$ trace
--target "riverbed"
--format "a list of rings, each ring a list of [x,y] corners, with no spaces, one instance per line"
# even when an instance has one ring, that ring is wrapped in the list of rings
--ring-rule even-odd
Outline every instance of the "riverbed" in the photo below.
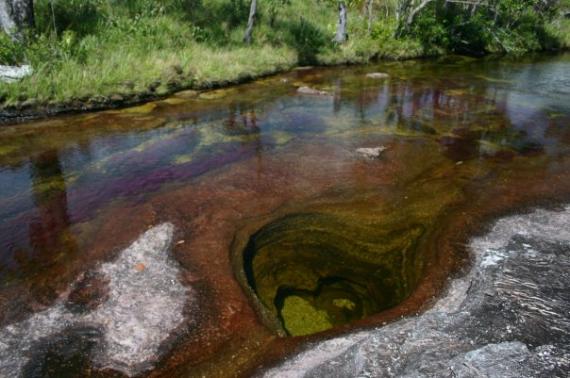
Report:
[[[349,348],[386,337],[403,315],[412,321],[438,308],[455,279],[477,272],[490,275],[477,258],[477,239],[489,234],[500,217],[529,224],[522,215],[543,207],[557,212],[570,201],[570,54],[505,59],[452,57],[423,61],[389,62],[367,66],[301,69],[244,85],[204,92],[186,91],[164,100],[126,109],[55,118],[0,128],[0,376],[73,375],[122,376],[246,376],[266,371],[270,374],[306,374],[310,368],[292,371],[286,361],[297,361],[328,376],[322,365],[303,362],[309,345],[321,348],[327,340],[341,340],[338,364]],[[492,342],[524,354],[526,346],[506,337]],[[568,254],[567,243],[553,254],[561,260]],[[562,231],[569,227],[566,215],[555,225]],[[560,242],[553,231],[543,238]]]

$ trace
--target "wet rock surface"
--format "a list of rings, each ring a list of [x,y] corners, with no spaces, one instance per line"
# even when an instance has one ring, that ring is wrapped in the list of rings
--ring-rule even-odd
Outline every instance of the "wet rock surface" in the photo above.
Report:
[[[387,376],[410,377],[456,376],[461,377],[515,377],[566,376],[570,370],[570,293],[567,289],[570,282],[570,205],[559,211],[537,210],[529,214],[512,216],[499,220],[487,234],[473,239],[469,245],[474,261],[470,273],[451,282],[449,290],[427,313],[398,321],[382,328],[355,333],[314,344],[287,362],[267,372],[265,377],[350,377]]]
[[[91,367],[117,370],[129,376],[135,375],[149,369],[159,357],[162,345],[173,330],[184,322],[184,309],[190,293],[178,280],[179,268],[169,257],[174,228],[171,224],[162,224],[147,231],[128,248],[121,252],[116,260],[102,264],[96,272],[88,274],[76,283],[70,295],[61,299],[53,306],[21,322],[9,325],[0,330],[0,377],[34,376],[78,376],[84,374]]]
[[[93,310],[108,299],[109,295],[109,280],[102,274],[98,272],[87,272],[75,285],[67,300],[66,306],[70,311],[80,313]]]

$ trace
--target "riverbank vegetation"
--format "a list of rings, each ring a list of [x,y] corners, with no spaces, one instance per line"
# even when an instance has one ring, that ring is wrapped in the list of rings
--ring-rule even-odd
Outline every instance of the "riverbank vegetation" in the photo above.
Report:
[[[570,9],[570,0],[478,0],[460,1],[438,0],[171,0],[36,0],[33,4],[33,19],[14,32],[0,33],[0,64],[32,64],[34,74],[16,83],[0,83],[0,101],[9,106],[15,104],[51,104],[115,96],[119,99],[134,94],[160,95],[184,88],[200,88],[234,82],[288,69],[298,65],[361,63],[380,58],[399,59],[454,53],[474,55],[493,53],[518,53],[547,49],[567,48],[570,44],[570,22],[563,14]],[[346,39],[338,40],[342,17],[342,6],[346,15]],[[8,5],[15,2],[32,4],[32,0],[5,0]],[[246,29],[252,32],[247,39]]]

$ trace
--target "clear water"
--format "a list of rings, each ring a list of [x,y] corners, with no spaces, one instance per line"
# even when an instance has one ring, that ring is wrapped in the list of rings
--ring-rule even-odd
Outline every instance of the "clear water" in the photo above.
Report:
[[[449,58],[434,61],[385,63],[374,66],[300,70],[241,86],[201,93],[185,92],[165,100],[128,109],[59,118],[0,128],[0,315],[0,320],[9,321],[35,309],[31,303],[50,303],[76,275],[160,220],[173,222],[181,231],[186,248],[177,258],[205,276],[210,287],[230,287],[227,295],[245,302],[243,289],[254,297],[255,306],[287,333],[303,335],[321,331],[395,306],[414,292],[436,252],[428,246],[443,220],[459,208],[478,205],[493,206],[494,189],[523,193],[531,182],[560,182],[559,191],[551,185],[544,190],[544,198],[566,196],[570,131],[570,54],[505,60]],[[381,158],[369,160],[357,154],[357,148],[386,146]],[[335,256],[337,264],[320,270],[336,246],[347,260]],[[262,232],[261,245],[243,259],[241,255]],[[319,95],[299,94],[297,88],[304,85],[327,93]],[[389,79],[369,79],[367,72],[388,72]],[[377,273],[386,279],[380,285],[365,286]],[[338,266],[362,267],[342,272]],[[350,280],[350,274],[360,275],[361,280]],[[302,221],[281,221],[289,216]],[[279,270],[290,262],[291,269]],[[302,243],[313,237],[315,243]]]

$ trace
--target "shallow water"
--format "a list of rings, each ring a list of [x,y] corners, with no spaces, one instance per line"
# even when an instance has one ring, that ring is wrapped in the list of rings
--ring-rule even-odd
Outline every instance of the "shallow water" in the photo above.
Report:
[[[180,240],[173,253],[183,269],[203,284],[202,299],[214,303],[203,308],[201,327],[220,331],[226,338],[263,339],[275,335],[306,335],[356,321],[394,307],[411,296],[440,263],[443,277],[460,258],[436,243],[451,220],[483,207],[507,212],[543,200],[569,199],[570,101],[570,54],[509,60],[475,60],[467,58],[448,58],[435,61],[385,63],[375,66],[300,70],[241,86],[201,93],[183,92],[169,99],[128,109],[52,119],[0,129],[0,325],[17,321],[57,300],[79,273],[107,259],[151,226],[166,221],[174,223]],[[378,159],[367,159],[356,152],[359,147],[387,147]],[[189,359],[204,360],[187,351],[183,358],[172,357],[166,366],[181,366]],[[216,346],[224,337],[199,335],[187,343],[209,340]],[[298,94],[301,85],[327,92],[321,95]],[[367,79],[366,72],[388,72],[389,79]],[[214,355],[227,353],[213,347],[202,352],[209,362]],[[237,315],[245,319],[230,324]]]

